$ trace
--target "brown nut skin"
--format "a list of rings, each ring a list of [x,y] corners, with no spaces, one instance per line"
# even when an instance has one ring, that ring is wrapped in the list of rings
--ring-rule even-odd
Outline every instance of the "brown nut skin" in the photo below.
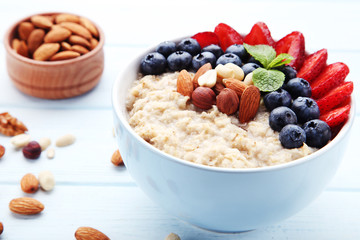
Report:
[[[0,144],[0,159],[4,156],[5,152],[5,147]]]
[[[75,238],[78,240],[110,240],[110,238],[100,231],[91,227],[80,227],[76,230],[75,234]]]
[[[38,159],[40,156],[42,149],[41,151],[41,147],[38,142],[34,141],[31,141],[29,144],[22,149],[24,157],[28,159]]]
[[[234,113],[238,110],[239,106],[239,98],[237,94],[234,90],[228,88],[224,88],[219,94],[217,97],[216,104],[219,110],[220,111],[228,115],[230,115]]]
[[[20,182],[21,188],[25,193],[34,193],[38,190],[39,186],[39,182],[35,175],[29,173],[25,175],[24,175]]]
[[[111,158],[111,162],[116,166],[120,166],[125,164],[124,163],[120,153],[119,150],[118,150],[114,151],[114,152]]]
[[[204,110],[207,110],[211,108],[213,107],[211,106],[216,104],[216,95],[212,89],[207,87],[198,87],[193,91],[192,96],[192,103],[197,107]]]
[[[3,232],[3,228],[4,230],[3,224],[4,223],[0,222],[0,236]]]

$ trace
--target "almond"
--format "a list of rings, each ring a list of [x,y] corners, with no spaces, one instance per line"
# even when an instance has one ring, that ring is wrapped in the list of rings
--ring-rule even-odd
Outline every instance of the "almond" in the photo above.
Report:
[[[116,166],[124,165],[123,160],[119,151],[120,150],[116,150],[113,154],[111,158],[111,162]]]
[[[29,51],[32,55],[38,47],[42,44],[44,40],[45,32],[43,29],[36,29],[32,31],[29,37],[27,43],[28,41],[28,45]]]
[[[25,57],[29,57],[29,51],[28,47],[25,42],[24,40],[21,40],[17,49],[16,52],[21,55]]]
[[[199,86],[198,81],[199,77],[209,70],[213,69],[212,68],[211,64],[209,63],[207,63],[205,64],[198,69],[193,79],[193,84],[195,89],[196,88]]]
[[[4,146],[0,144],[0,159],[4,156],[5,152],[5,147]]]
[[[59,25],[69,30],[73,33],[80,36],[84,37],[86,39],[90,40],[92,37],[90,32],[84,27],[76,23],[70,22],[63,22]]]
[[[80,17],[80,24],[84,27],[89,30],[89,31],[94,37],[98,37],[99,35],[98,31],[94,24],[88,19],[83,17]]]
[[[105,234],[96,229],[89,227],[80,227],[76,230],[75,234],[75,238],[78,240],[110,240],[110,238],[105,235]]]
[[[26,215],[30,215],[37,214],[43,211],[44,210],[44,206],[42,203],[35,199],[28,197],[20,197],[22,198],[18,198],[11,200],[10,204],[9,202],[9,207],[12,212],[19,214]]]
[[[199,86],[212,88],[213,87],[214,87],[217,81],[217,74],[216,70],[212,69],[207,71],[198,78],[198,82]]]
[[[232,78],[225,78],[224,80],[223,78],[223,83],[226,87],[231,89],[235,91],[238,95],[240,99],[244,91],[248,86],[246,84],[239,80]]]
[[[50,27],[54,24],[53,23],[48,17],[39,15],[36,15],[31,17],[31,22],[37,27],[47,29],[52,28]]]
[[[45,61],[49,59],[54,55],[57,53],[60,48],[60,44],[58,43],[44,43],[34,52],[33,57],[36,60]]]
[[[90,40],[90,49],[93,50],[98,44],[98,40],[94,38],[93,38],[91,39]]]
[[[80,45],[73,45],[71,48],[71,50],[79,53],[83,55],[84,54],[88,53],[89,51],[88,49]]]
[[[20,40],[16,38],[14,38],[11,43],[12,48],[17,52],[17,48],[18,49],[20,44]]]
[[[51,30],[45,35],[44,42],[47,43],[53,43],[60,42],[65,40],[71,36],[71,31],[65,28],[56,28]]]
[[[3,232],[3,228],[4,230],[3,224],[4,223],[0,222],[0,236]]]
[[[74,51],[64,51],[57,53],[50,58],[50,61],[54,61],[70,59],[78,57],[82,54],[79,53]]]
[[[71,51],[71,45],[70,44],[66,42],[62,42],[61,45],[61,49],[64,51]]]
[[[215,104],[216,104],[216,96],[214,92],[211,88],[205,87],[199,87],[195,89],[192,94],[192,103],[197,107],[201,109],[207,110],[213,107],[211,106]]]
[[[79,45],[83,46],[87,48],[90,48],[91,45],[89,41],[82,37],[77,35],[71,35],[68,40],[71,44],[75,45]]]
[[[219,94],[216,99],[216,104],[219,110],[220,111],[228,115],[235,113],[238,110],[239,106],[239,98],[236,92],[233,90],[229,88],[224,88]]]
[[[246,88],[242,94],[240,99],[239,114],[239,119],[241,123],[245,123],[249,121],[253,118],[254,118],[258,110],[260,102],[261,95],[259,90],[256,86],[252,85],[251,85]]]
[[[32,23],[28,22],[21,22],[18,27],[18,32],[20,39],[25,40],[27,40],[30,34],[34,29],[34,25]]]
[[[79,23],[80,20],[78,16],[72,14],[68,14],[64,13],[62,14],[60,14],[56,15],[55,20],[56,23],[58,24],[62,22],[70,22]]]
[[[25,193],[34,193],[38,190],[39,186],[39,182],[35,175],[29,173],[25,175],[24,175],[20,182],[21,188]]]
[[[177,80],[177,92],[178,92],[184,96],[188,96],[191,98],[194,89],[193,84],[193,82],[191,76],[187,70],[182,70],[179,74]]]

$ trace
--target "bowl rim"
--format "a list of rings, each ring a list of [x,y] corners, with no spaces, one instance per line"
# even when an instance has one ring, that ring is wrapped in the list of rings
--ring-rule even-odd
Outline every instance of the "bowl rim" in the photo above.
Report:
[[[349,132],[356,116],[355,110],[356,108],[354,97],[355,96],[351,95],[351,107],[349,117],[347,121],[335,137],[323,147],[315,152],[303,157],[285,163],[281,163],[276,165],[253,168],[231,168],[212,166],[205,165],[188,161],[171,155],[158,149],[139,136],[130,125],[126,116],[126,114],[123,114],[122,107],[126,110],[126,106],[120,106],[119,97],[119,90],[122,83],[122,79],[128,78],[127,76],[127,72],[131,72],[135,67],[138,73],[140,59],[146,54],[154,50],[156,48],[151,47],[136,57],[119,73],[114,82],[112,88],[112,107],[116,116],[131,135],[133,137],[137,140],[137,142],[152,152],[158,154],[164,158],[182,165],[202,170],[214,172],[236,174],[241,173],[245,174],[250,173],[255,173],[275,171],[281,170],[294,167],[304,164],[316,159],[318,156],[322,155],[343,140],[343,139]],[[132,83],[137,79],[133,79]]]
[[[84,16],[68,12],[38,12],[40,13],[35,13],[21,19],[15,22],[9,27],[4,36],[3,40],[7,54],[9,54],[13,57],[22,62],[32,65],[42,66],[46,67],[55,66],[65,65],[73,63],[90,58],[94,55],[98,53],[103,48],[105,40],[104,32],[99,26],[99,25],[89,18]],[[94,24],[97,29],[99,33],[99,42],[97,46],[92,50],[87,53],[75,58],[65,60],[51,61],[41,61],[35,60],[31,58],[25,57],[15,52],[11,46],[11,42],[14,33],[21,22],[30,20],[32,16],[38,15],[45,16],[54,15],[57,14],[69,14],[81,17],[84,17],[90,20]]]

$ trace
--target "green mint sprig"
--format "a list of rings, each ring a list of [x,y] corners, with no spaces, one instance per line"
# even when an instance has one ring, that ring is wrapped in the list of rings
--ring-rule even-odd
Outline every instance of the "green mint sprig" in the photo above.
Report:
[[[263,65],[264,68],[257,68],[255,71],[254,69],[252,78],[254,85],[264,92],[269,92],[274,91],[280,88],[283,84],[285,79],[285,75],[280,70],[272,69],[289,63],[294,59],[291,55],[284,53],[280,54],[276,57],[276,52],[274,48],[270,46],[266,45],[254,45],[254,46],[244,43],[243,45],[248,53],[252,56]]]

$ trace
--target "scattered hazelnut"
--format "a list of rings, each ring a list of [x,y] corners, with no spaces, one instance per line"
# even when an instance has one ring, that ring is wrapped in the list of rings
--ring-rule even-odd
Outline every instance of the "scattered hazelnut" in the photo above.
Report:
[[[4,223],[0,222],[0,236],[3,232],[3,228],[4,230],[3,224]]]
[[[211,108],[216,102],[216,95],[212,89],[207,87],[199,87],[195,89],[192,94],[192,103],[197,107],[201,109],[207,110]]]
[[[0,144],[0,159],[4,156],[5,152],[5,147]]]
[[[20,182],[21,188],[25,193],[34,193],[38,190],[39,184],[39,182],[35,175],[29,173],[25,175],[24,175]]]
[[[224,88],[217,97],[216,102],[216,104],[219,110],[220,111],[228,115],[235,113],[238,110],[239,106],[239,98],[236,92],[233,90],[229,88]]]
[[[116,150],[113,154],[111,158],[111,162],[116,166],[124,165],[123,160],[119,151],[120,150]]]
[[[32,141],[29,143],[22,149],[24,157],[28,159],[36,159],[40,157],[41,151],[41,147],[38,142],[34,141]]]

